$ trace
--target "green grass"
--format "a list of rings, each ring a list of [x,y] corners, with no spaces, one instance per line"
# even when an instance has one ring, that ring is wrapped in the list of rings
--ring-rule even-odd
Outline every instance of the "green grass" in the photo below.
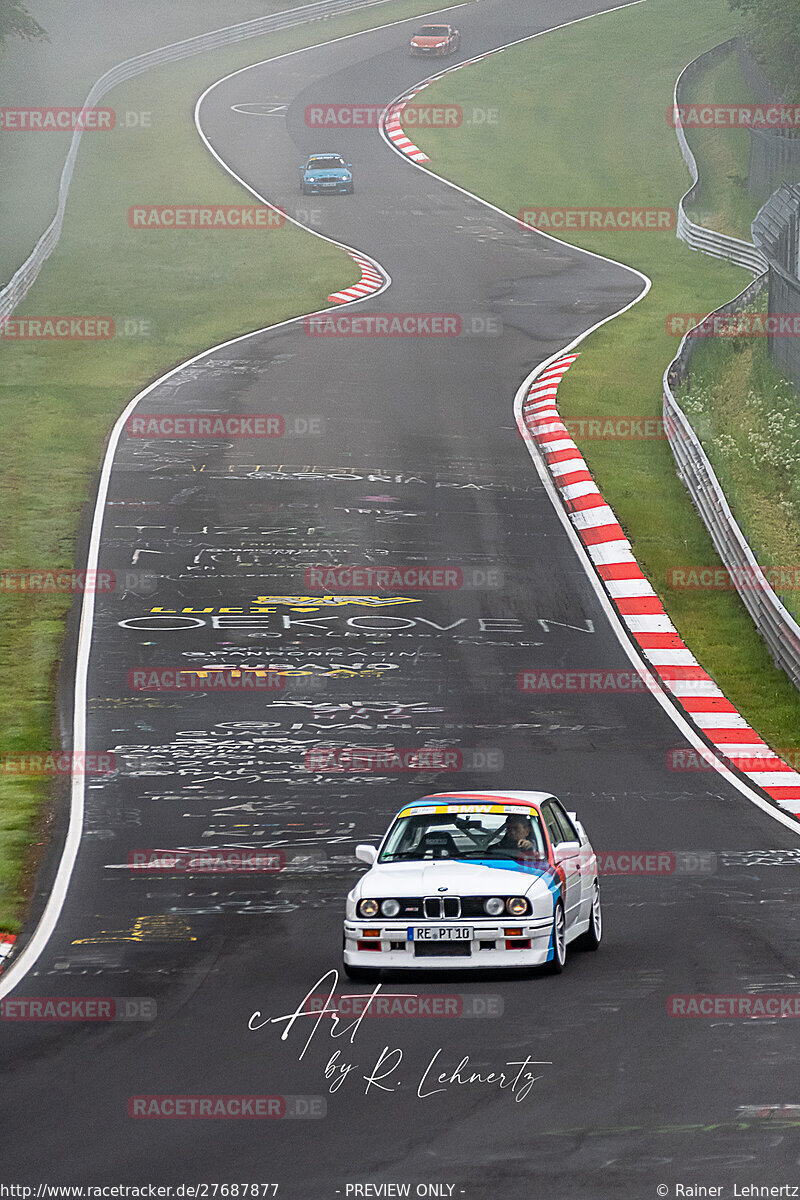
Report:
[[[686,135],[698,165],[700,188],[693,208],[688,209],[688,215],[696,222],[716,231],[751,241],[750,225],[761,204],[748,195],[748,171],[750,147],[750,132],[744,129],[706,128],[688,128]],[[687,82],[683,96],[685,104],[748,104],[758,102],[741,74],[737,53],[732,52]]]
[[[711,461],[733,511],[761,566],[784,567],[800,564],[800,417],[797,394],[771,363],[765,338],[708,338],[701,341],[692,358],[691,391],[679,397]],[[796,591],[776,589],[794,618],[800,619],[800,604]]]
[[[432,159],[431,168],[513,214],[528,206],[676,205],[687,186],[688,174],[667,116],[676,79],[686,62],[739,31],[726,0],[675,0],[667,5],[646,4],[593,19],[514,48],[443,80],[425,93],[430,102],[499,107],[499,124],[427,131],[417,139]],[[601,488],[631,540],[638,559],[688,645],[755,729],[774,746],[793,746],[800,726],[800,694],[775,666],[736,594],[668,590],[666,573],[675,566],[718,564],[710,539],[676,474],[667,441],[583,441],[578,442]],[[751,277],[747,273],[689,250],[669,232],[581,232],[565,239],[643,270],[654,282],[648,297],[627,314],[596,332],[581,345],[582,356],[560,386],[559,403],[563,417],[658,417],[661,412],[662,373],[677,349],[677,339],[666,332],[666,318],[670,313],[709,312],[741,291]]]
[[[150,335],[93,343],[2,342],[0,489],[3,519],[0,528],[0,569],[72,565],[79,520],[111,426],[129,399],[151,379],[209,345],[325,305],[327,293],[355,282],[360,272],[347,254],[292,226],[269,232],[146,232],[128,228],[126,211],[132,203],[250,203],[253,199],[211,159],[196,133],[192,117],[196,98],[207,85],[236,68],[299,47],[427,10],[428,0],[408,1],[265,38],[156,70],[109,93],[106,103],[120,111],[151,111],[152,129],[122,130],[83,139],[61,241],[16,315],[97,314],[112,316],[119,327],[129,318],[149,321]],[[0,592],[0,670],[7,683],[0,694],[0,755],[43,751],[59,744],[55,720],[55,678],[70,600],[55,596],[24,597]],[[19,929],[34,843],[43,841],[42,822],[52,788],[47,779],[0,775],[0,929]]]

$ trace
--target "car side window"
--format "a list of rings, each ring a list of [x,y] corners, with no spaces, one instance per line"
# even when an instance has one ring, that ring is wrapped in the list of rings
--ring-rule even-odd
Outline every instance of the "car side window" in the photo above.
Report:
[[[551,803],[552,810],[556,818],[561,831],[561,838],[558,840],[571,841],[581,841],[578,832],[559,801],[555,800]]]
[[[552,844],[554,846],[563,839],[557,820],[549,802],[542,805],[541,810],[542,817]]]

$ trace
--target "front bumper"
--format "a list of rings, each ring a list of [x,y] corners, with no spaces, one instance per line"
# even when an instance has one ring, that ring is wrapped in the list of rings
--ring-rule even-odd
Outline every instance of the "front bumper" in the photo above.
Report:
[[[441,47],[426,47],[410,46],[409,51],[412,56],[424,56],[428,57],[437,56],[446,56],[450,51],[451,47],[447,46]]]
[[[520,921],[472,920],[468,922],[473,934],[472,941],[446,942],[419,942],[408,939],[408,921],[380,920],[371,922],[358,920],[344,922],[344,961],[348,966],[381,969],[442,970],[540,966],[552,958],[552,917],[543,919],[525,918]],[[364,937],[366,929],[379,931],[379,937]]]
[[[352,186],[352,181],[307,181],[303,180],[303,186],[305,191],[312,194],[325,194],[348,193]]]

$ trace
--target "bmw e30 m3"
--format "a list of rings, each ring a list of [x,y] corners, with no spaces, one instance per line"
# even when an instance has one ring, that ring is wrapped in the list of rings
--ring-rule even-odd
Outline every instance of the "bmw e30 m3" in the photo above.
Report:
[[[359,844],[355,855],[370,866],[347,897],[344,927],[344,971],[350,978],[369,978],[379,969],[433,969],[533,967],[546,966],[555,974],[564,968],[568,944],[593,951],[599,946],[603,930],[596,856],[576,813],[567,813],[556,797],[546,792],[514,791],[506,792],[444,793],[427,796],[400,809],[378,848]]]

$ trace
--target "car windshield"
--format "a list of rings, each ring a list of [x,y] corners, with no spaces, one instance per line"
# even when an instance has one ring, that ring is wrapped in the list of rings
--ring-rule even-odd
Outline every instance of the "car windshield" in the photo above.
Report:
[[[343,168],[345,164],[342,157],[335,155],[313,158],[308,161],[307,169],[312,170],[335,168]]]
[[[421,29],[417,35],[422,37],[443,36],[447,36],[449,31],[448,26],[426,26]]]
[[[504,858],[528,862],[532,859],[546,862],[547,856],[539,816],[533,811],[516,809],[497,813],[451,812],[447,813],[406,815],[398,818],[389,833],[378,861],[384,863],[404,861],[442,859],[473,860]]]

